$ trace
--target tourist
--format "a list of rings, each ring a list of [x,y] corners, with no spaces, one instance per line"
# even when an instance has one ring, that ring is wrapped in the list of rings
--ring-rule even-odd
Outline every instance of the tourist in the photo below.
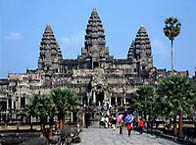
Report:
[[[139,134],[141,135],[143,132],[143,128],[144,124],[143,123],[143,119],[141,118],[139,122]]]
[[[133,115],[131,114],[127,114],[126,118],[125,116],[125,121],[127,126],[128,136],[132,135],[131,134],[132,127],[132,123],[134,119]]]
[[[122,130],[124,122],[123,119],[123,114],[119,114],[121,115],[118,115],[117,120],[117,122],[119,126],[119,134],[123,134],[123,130]]]
[[[115,132],[116,129],[116,120],[117,120],[115,115],[112,115],[112,122],[111,120],[112,127]]]
[[[104,127],[108,128],[109,126],[109,117],[106,113],[105,120],[105,124],[106,126]]]

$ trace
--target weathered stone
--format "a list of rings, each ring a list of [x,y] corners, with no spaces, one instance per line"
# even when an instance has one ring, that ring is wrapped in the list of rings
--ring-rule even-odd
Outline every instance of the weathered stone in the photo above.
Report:
[[[98,105],[104,101],[105,102],[109,100],[110,105],[126,104],[126,98],[131,98],[131,93],[135,91],[140,86],[144,84],[149,84],[153,85],[157,84],[157,79],[169,75],[170,73],[174,73],[183,75],[187,75],[187,72],[168,72],[165,70],[156,69],[153,65],[152,52],[149,38],[144,26],[141,26],[134,40],[131,45],[126,59],[114,59],[112,55],[111,57],[108,49],[105,45],[106,43],[103,25],[97,12],[94,8],[87,24],[84,46],[81,51],[81,55],[76,59],[63,59],[61,51],[52,31],[50,25],[47,25],[40,44],[40,54],[38,62],[38,69],[32,70],[27,70],[27,73],[21,74],[15,74],[9,73],[8,79],[0,81],[0,99],[4,101],[4,109],[9,110],[13,109],[19,111],[23,110],[25,105],[28,101],[28,98],[33,96],[35,94],[40,94],[49,93],[50,89],[58,87],[63,88],[70,88],[75,92],[80,99],[82,105],[86,104],[90,105],[94,104]]]

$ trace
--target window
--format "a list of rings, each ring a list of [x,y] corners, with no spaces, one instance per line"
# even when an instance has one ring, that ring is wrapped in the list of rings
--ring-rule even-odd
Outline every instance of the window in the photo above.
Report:
[[[94,62],[93,65],[94,69],[95,68],[99,67],[99,63],[98,62]]]
[[[21,108],[25,108],[25,98],[23,96],[21,99]]]
[[[9,105],[9,109],[12,109],[12,101],[10,97],[8,101]]]
[[[111,105],[115,105],[115,98],[113,97],[111,97]]]

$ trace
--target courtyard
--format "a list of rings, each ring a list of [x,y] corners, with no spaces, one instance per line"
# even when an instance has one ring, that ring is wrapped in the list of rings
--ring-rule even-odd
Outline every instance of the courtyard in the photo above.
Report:
[[[120,135],[118,132],[118,130],[113,131],[112,129],[93,128],[92,128],[88,128],[90,129],[84,129],[80,135],[81,139],[81,143],[77,144],[80,145],[178,145],[179,143],[165,139],[150,135],[145,133],[141,135],[138,134],[138,132],[134,131],[130,137],[127,136],[126,128],[123,129],[123,133],[125,134]]]

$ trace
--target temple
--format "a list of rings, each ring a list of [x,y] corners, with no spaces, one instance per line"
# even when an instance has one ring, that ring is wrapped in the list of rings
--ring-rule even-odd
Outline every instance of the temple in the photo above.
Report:
[[[106,41],[104,31],[104,27],[96,9],[93,9],[87,24],[85,38],[84,47],[81,48],[81,54],[75,59],[64,59],[60,48],[50,25],[47,25],[43,34],[40,45],[40,52],[38,62],[38,68],[34,70],[27,70],[27,72],[22,74],[12,73],[8,73],[8,79],[0,79],[0,101],[2,105],[2,111],[9,113],[10,111],[19,113],[22,112],[29,98],[36,94],[41,94],[48,93],[51,89],[59,87],[62,88],[69,88],[75,92],[81,101],[81,105],[91,106],[92,105],[100,106],[102,103],[107,102],[110,106],[114,107],[122,105],[124,106],[128,106],[131,100],[133,92],[140,86],[145,84],[156,85],[159,78],[169,75],[171,73],[177,73],[180,75],[188,75],[188,72],[169,72],[164,69],[157,69],[153,64],[152,50],[150,40],[146,30],[144,26],[141,26],[138,31],[134,40],[130,43],[130,47],[127,52],[127,58],[123,59],[116,59],[109,53],[109,49],[106,45]]]

